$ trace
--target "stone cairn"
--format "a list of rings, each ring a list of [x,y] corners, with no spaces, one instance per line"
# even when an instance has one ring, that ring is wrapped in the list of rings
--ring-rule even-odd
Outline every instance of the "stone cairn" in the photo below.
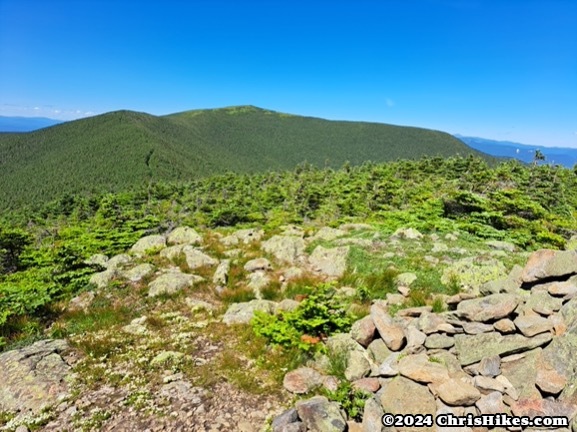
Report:
[[[370,315],[356,322],[349,334],[332,335],[326,342],[329,351],[341,350],[346,356],[345,378],[352,383],[352,387],[369,393],[361,423],[348,419],[338,404],[320,396],[297,402],[296,406],[276,417],[272,424],[273,432],[328,431],[458,430],[473,431],[470,427],[439,428],[435,423],[430,427],[384,427],[381,421],[383,414],[430,414],[435,418],[443,413],[458,416],[493,414],[507,414],[513,416],[566,416],[570,426],[556,430],[577,431],[577,251],[540,250],[532,254],[524,268],[517,267],[506,278],[488,283],[482,287],[480,296],[464,293],[448,298],[447,302],[452,310],[433,314],[429,306],[402,310],[393,318],[387,312],[386,303],[376,301],[371,308]],[[290,372],[284,378],[284,388],[295,394],[307,394],[322,386],[334,391],[339,381],[327,372],[328,357],[321,357],[309,365]],[[508,430],[521,430],[520,426]]]

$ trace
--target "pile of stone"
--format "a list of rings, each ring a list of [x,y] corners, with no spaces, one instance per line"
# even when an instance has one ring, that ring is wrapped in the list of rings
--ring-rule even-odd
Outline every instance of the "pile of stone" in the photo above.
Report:
[[[302,401],[276,418],[273,423],[273,432],[317,431],[322,432],[350,430],[367,432],[397,430],[382,426],[381,419],[384,413],[399,414],[451,414],[458,416],[506,413],[515,416],[560,416],[569,418],[569,427],[557,430],[577,431],[577,251],[542,250],[532,254],[524,268],[515,268],[507,278],[485,284],[481,291],[486,295],[473,298],[469,295],[461,294],[447,299],[453,310],[433,314],[428,306],[403,310],[393,318],[387,312],[386,301],[372,304],[370,315],[355,323],[350,333],[331,336],[327,342],[328,352],[344,351],[347,360],[345,376],[353,387],[371,394],[365,405],[362,422],[351,421],[337,404],[319,396]],[[311,364],[288,373],[284,380],[285,389],[295,394],[306,394],[323,387],[334,391],[339,381],[327,373],[330,357],[321,357]],[[433,430],[437,427],[403,428],[398,430]],[[458,430],[473,430],[466,427]]]

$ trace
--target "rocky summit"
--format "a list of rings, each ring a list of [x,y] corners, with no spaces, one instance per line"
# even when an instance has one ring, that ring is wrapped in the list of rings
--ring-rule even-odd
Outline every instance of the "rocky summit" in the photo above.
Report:
[[[499,261],[503,250],[514,253],[509,244],[486,244],[464,253],[456,234],[447,235],[442,244],[437,235],[424,235],[413,229],[400,230],[387,237],[369,225],[346,225],[337,228],[286,226],[269,233],[259,229],[203,233],[188,226],[142,238],[123,255],[91,257],[102,269],[92,275],[90,289],[67,304],[63,320],[54,322],[49,330],[54,337],[0,353],[0,431],[190,431],[293,432],[444,430],[438,427],[385,427],[380,420],[384,414],[479,415],[500,413],[519,416],[563,416],[570,425],[556,430],[577,432],[577,251],[541,250],[521,256],[524,265],[507,267]],[[301,334],[296,343],[307,355],[290,364],[280,347],[286,345],[294,331],[283,326],[305,307],[326,314],[325,323],[337,316],[349,331],[331,331],[327,326],[317,334]],[[430,284],[420,271],[425,267],[439,271],[437,280],[450,279],[455,291],[422,299],[414,294]],[[357,257],[378,262],[392,261],[374,288],[368,276],[355,288],[345,285],[361,278]],[[330,299],[346,306],[347,310],[325,310],[306,301],[328,286],[333,290]],[[262,346],[250,327],[256,322],[270,323],[277,317],[275,331],[261,330],[271,343]],[[365,291],[386,286],[390,288],[368,300]],[[401,261],[413,252],[428,259]],[[308,285],[308,292],[294,294],[297,286]],[[394,263],[413,264],[396,272]],[[299,315],[311,320],[320,316]],[[342,315],[357,310],[357,315]]]

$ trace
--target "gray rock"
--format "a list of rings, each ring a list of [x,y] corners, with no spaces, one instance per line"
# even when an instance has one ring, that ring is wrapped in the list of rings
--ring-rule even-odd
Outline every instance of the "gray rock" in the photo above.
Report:
[[[305,394],[321,386],[324,380],[324,376],[312,368],[306,367],[301,367],[297,369],[287,373],[284,378],[283,383],[284,388],[290,392],[296,394]]]
[[[495,391],[481,397],[475,404],[479,411],[481,415],[485,415],[498,414],[506,412],[506,407],[503,401],[503,394],[497,391]]]
[[[550,315],[555,312],[560,310],[564,301],[560,298],[553,297],[545,290],[537,290],[533,289],[529,298],[525,304],[535,312],[542,315]]]
[[[570,333],[566,333],[561,336],[554,338],[550,344],[542,350],[542,362],[538,364],[541,371],[549,371],[547,374],[550,380],[551,393],[554,393],[556,387],[565,379],[566,383],[559,398],[561,400],[566,400],[577,404],[577,356],[574,354],[577,353],[577,334]]]
[[[406,356],[400,359],[398,363],[398,367],[400,374],[415,381],[423,383],[437,383],[439,384],[449,379],[449,375],[446,367],[439,363],[431,361],[428,355],[422,352],[421,354],[411,355]]]
[[[67,396],[69,390],[65,379],[70,372],[70,367],[61,355],[67,351],[69,347],[65,340],[42,340],[24,348],[5,352],[0,355],[0,411],[24,414],[28,413],[37,414],[46,406],[51,406],[58,402],[60,398]]]
[[[263,271],[259,270],[249,274],[248,279],[247,288],[251,289],[255,294],[257,298],[261,298],[261,290],[269,285],[271,281],[268,275]]]
[[[485,242],[489,247],[493,249],[498,250],[509,252],[513,252],[516,250],[516,246],[513,244],[509,242],[494,240],[490,240]]]
[[[423,238],[423,234],[421,234],[418,230],[411,228],[399,228],[392,234],[391,238],[403,239],[412,240],[418,240]]]
[[[471,321],[485,322],[495,320],[506,317],[515,310],[519,303],[519,298],[511,294],[493,294],[488,296],[476,299],[462,301],[457,308],[459,315]]]
[[[109,283],[116,277],[118,273],[115,269],[107,269],[107,270],[93,274],[89,279],[89,283],[95,285],[97,288],[102,289],[108,286]]]
[[[317,246],[309,258],[309,262],[312,267],[324,275],[337,278],[342,277],[346,269],[348,253],[349,255],[349,246],[344,246],[328,249],[321,246]]]
[[[287,236],[275,235],[268,240],[262,243],[262,248],[265,252],[274,256],[278,261],[290,264],[296,264],[303,257],[305,249],[305,242],[301,237],[293,236]]]
[[[249,302],[231,304],[223,317],[223,322],[226,324],[245,324],[250,322],[256,310],[271,314],[275,311],[276,303],[268,300],[253,300]]]
[[[409,324],[405,330],[405,333],[407,341],[405,348],[405,352],[411,354],[415,354],[421,352],[425,349],[424,344],[427,338],[426,334],[418,330],[415,325]]]
[[[313,432],[336,432],[345,431],[347,427],[346,419],[340,410],[339,404],[334,402],[329,402],[327,398],[322,396],[317,396],[308,400],[297,402],[296,407],[299,417],[305,425],[308,431]]]
[[[500,320],[499,320],[493,324],[494,329],[500,332],[500,333],[507,334],[515,332],[516,328],[514,322],[509,319],[502,319]]]
[[[497,355],[493,355],[495,356],[485,357],[482,359],[478,368],[478,371],[480,375],[488,377],[495,377],[501,373],[500,365],[501,367],[501,358]]]
[[[219,264],[216,269],[212,280],[215,285],[223,286],[227,284],[229,272],[230,272],[230,259],[223,259]]]
[[[244,265],[244,267],[245,271],[249,272],[262,271],[267,271],[271,269],[272,268],[271,264],[269,260],[265,258],[258,258],[250,260]]]
[[[150,263],[145,263],[137,266],[131,269],[121,272],[121,276],[131,282],[138,282],[150,275],[154,272],[154,268]]]
[[[414,282],[417,280],[417,275],[413,273],[409,272],[398,274],[395,280],[396,284],[399,286],[404,286],[408,287]]]
[[[426,349],[447,349],[452,347],[455,343],[453,337],[442,334],[432,334],[427,337],[425,344]]]
[[[387,429],[383,425],[381,421],[382,417],[385,413],[381,405],[375,398],[372,397],[366,400],[363,415],[361,430],[363,432],[383,432]]]
[[[218,260],[214,259],[203,252],[190,246],[185,246],[183,249],[183,253],[185,254],[186,260],[188,267],[192,270],[205,266],[213,266],[218,264]]]
[[[371,342],[367,348],[367,352],[371,355],[375,362],[375,363],[380,364],[391,354],[391,352],[386,345],[382,339],[378,338]]]
[[[454,278],[462,289],[475,293],[479,292],[481,286],[487,282],[502,277],[506,276],[506,268],[502,262],[494,258],[488,259],[482,259],[479,257],[462,258],[447,266],[443,271],[441,282],[445,284],[450,284]]]
[[[193,245],[197,245],[202,243],[202,238],[200,234],[192,228],[187,226],[183,226],[176,228],[168,234],[167,239],[167,243],[170,245],[180,244]]]
[[[193,285],[198,278],[193,275],[187,274],[177,271],[170,271],[159,276],[148,285],[149,289],[148,296],[153,297],[164,294],[173,294]]]
[[[105,266],[108,270],[114,270],[122,268],[126,265],[132,262],[132,258],[127,254],[118,254],[109,259],[106,263]]]
[[[353,323],[351,330],[351,337],[357,342],[364,347],[367,347],[373,340],[375,336],[376,328],[370,316],[367,316]]]
[[[540,398],[541,396],[536,387],[536,378],[538,361],[541,356],[541,348],[525,352],[523,356],[511,356],[511,360],[507,357],[502,358],[501,369],[502,375],[510,382],[517,392],[518,397],[523,398]]]
[[[569,280],[561,282],[554,282],[547,284],[543,284],[542,286],[547,288],[548,292],[552,295],[557,296],[561,296],[565,299],[571,299],[577,296],[577,276],[573,276]]]
[[[523,270],[522,277],[523,282],[529,283],[548,278],[564,276],[577,273],[577,251],[556,251],[547,249],[537,251],[531,254]]]
[[[463,322],[462,325],[463,329],[466,334],[475,335],[492,331],[494,326],[490,324],[486,324],[481,322]]]
[[[531,337],[544,332],[549,332],[553,329],[553,325],[551,321],[543,317],[539,316],[518,316],[514,321],[515,325],[523,335],[527,337]]]
[[[379,306],[374,303],[371,307],[370,315],[380,336],[390,350],[397,351],[401,349],[405,343],[406,339],[403,329],[398,325],[393,323],[391,317]]]
[[[289,312],[294,310],[298,307],[300,303],[298,301],[290,299],[283,299],[282,301],[278,303],[276,307],[274,312],[275,314],[279,312],[284,311]]]
[[[453,406],[469,406],[474,404],[481,398],[481,394],[477,388],[466,382],[454,379],[449,379],[438,386],[437,389],[438,395],[441,400],[448,405]]]
[[[358,350],[349,351],[347,358],[347,365],[344,374],[346,379],[350,381],[354,381],[362,378],[368,375],[371,370],[371,366],[369,362],[366,357],[365,353]]]
[[[86,291],[71,299],[67,309],[70,311],[75,311],[82,310],[86,311],[92,303],[95,297],[95,293],[92,291]]]
[[[517,353],[533,349],[543,345],[550,341],[553,336],[549,333],[543,333],[533,337],[529,338],[517,334],[509,335],[502,335],[494,332],[475,335],[455,335],[455,349],[461,365],[467,365],[478,362],[484,357],[495,355],[504,355]]]
[[[381,389],[380,398],[381,405],[386,413],[397,414],[430,414],[436,412],[436,406],[435,399],[427,387],[402,376],[393,379],[385,386]],[[434,428],[403,428],[404,431],[432,431]]]
[[[493,378],[485,376],[480,375],[474,377],[474,385],[484,394],[488,394],[495,391],[499,392],[502,394],[504,394],[506,390],[506,386],[501,382]]]
[[[298,414],[296,409],[292,408],[285,411],[281,414],[274,418],[272,422],[272,426],[273,432],[278,432],[280,428],[292,423],[296,423],[298,420]]]
[[[385,360],[381,362],[377,372],[378,376],[387,377],[393,377],[399,374],[399,369],[398,360],[401,353],[391,353]]]
[[[107,264],[109,257],[103,254],[95,254],[83,262],[88,265],[96,265],[104,267],[106,267],[106,262]]]
[[[341,229],[337,229],[328,227],[322,227],[316,234],[309,239],[311,242],[321,240],[327,241],[331,241],[347,234],[347,232]]]
[[[164,236],[160,235],[150,235],[140,239],[132,246],[130,250],[134,255],[139,256],[143,256],[148,253],[152,252],[156,252],[166,247],[166,240]]]
[[[183,252],[183,250],[186,245],[173,245],[161,250],[159,254],[160,257],[173,261],[180,257],[180,256]]]

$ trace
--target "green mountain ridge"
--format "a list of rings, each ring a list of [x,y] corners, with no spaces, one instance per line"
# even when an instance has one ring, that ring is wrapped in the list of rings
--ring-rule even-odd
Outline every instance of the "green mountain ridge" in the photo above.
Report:
[[[163,116],[124,110],[69,122],[29,133],[0,134],[0,209],[15,209],[22,206],[39,204],[68,194],[110,192],[128,190],[151,181],[170,181],[187,180],[230,171],[245,173],[290,169],[305,161],[316,166],[341,167],[346,161],[355,166],[368,161],[376,162],[432,156],[481,155],[447,133],[424,129],[363,122],[335,121],[285,114],[250,106],[240,106],[219,109],[187,111]]]

